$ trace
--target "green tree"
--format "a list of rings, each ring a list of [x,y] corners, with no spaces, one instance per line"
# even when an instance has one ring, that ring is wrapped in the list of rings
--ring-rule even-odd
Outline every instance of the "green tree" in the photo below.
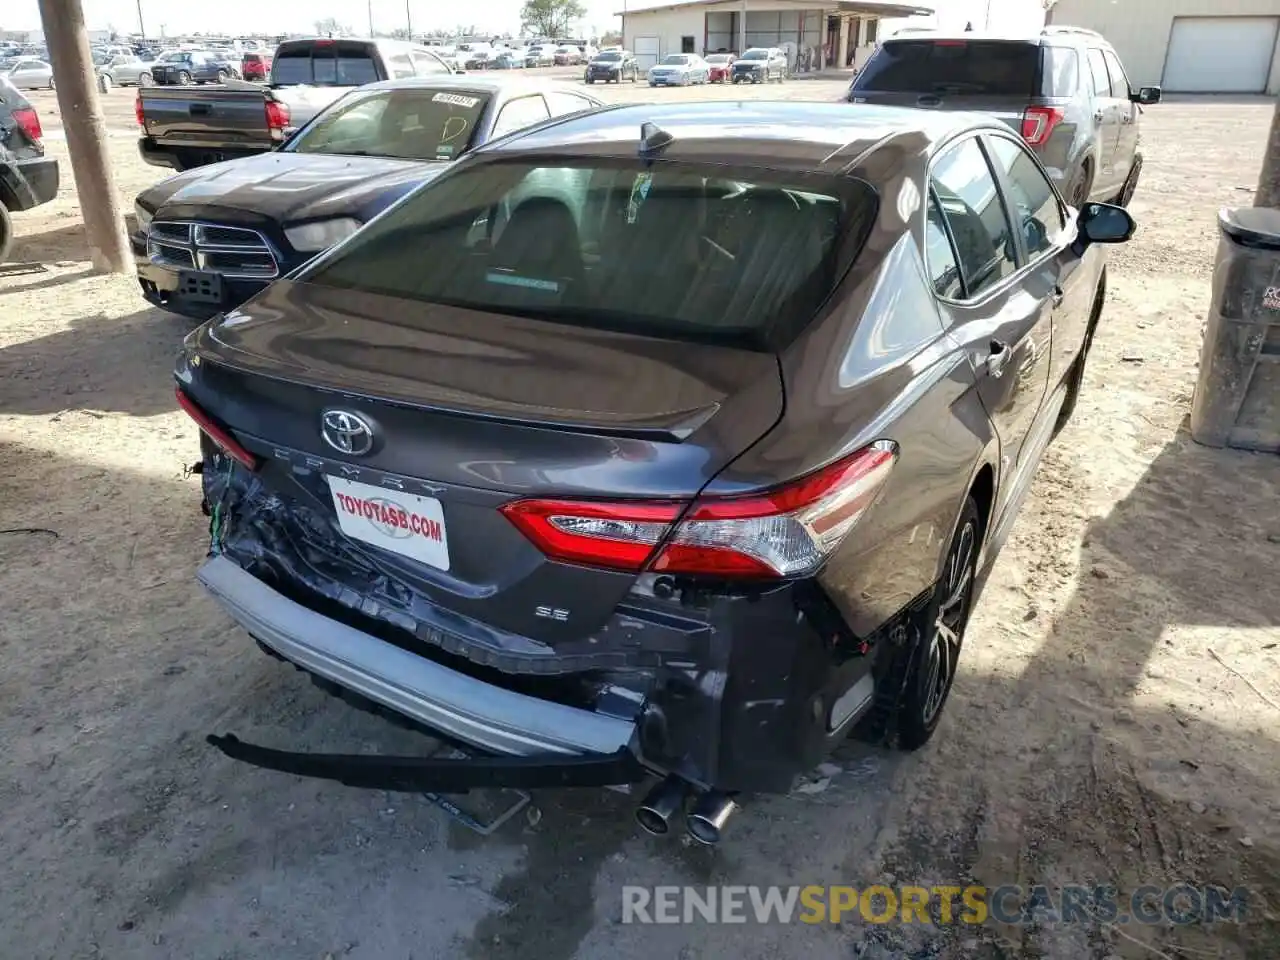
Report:
[[[581,0],[525,0],[521,13],[522,26],[540,36],[555,38],[570,34],[572,23],[585,16],[586,10]]]

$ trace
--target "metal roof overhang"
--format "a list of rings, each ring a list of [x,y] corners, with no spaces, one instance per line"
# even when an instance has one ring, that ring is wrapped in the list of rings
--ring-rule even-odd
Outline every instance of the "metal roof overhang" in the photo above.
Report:
[[[809,10],[820,9],[829,13],[897,18],[918,15],[930,15],[936,12],[935,7],[917,3],[893,2],[889,0],[684,0],[680,2],[633,8],[615,12],[616,16],[633,16],[646,13],[680,8],[717,6],[728,10],[745,9],[749,12],[762,12],[782,10]]]

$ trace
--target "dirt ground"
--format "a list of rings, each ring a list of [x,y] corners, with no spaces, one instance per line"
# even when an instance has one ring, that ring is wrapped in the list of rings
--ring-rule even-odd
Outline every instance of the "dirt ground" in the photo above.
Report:
[[[1110,296],[1074,422],[1052,448],[973,620],[952,701],[935,741],[912,757],[850,744],[810,792],[749,802],[716,850],[645,837],[630,818],[634,800],[606,791],[548,793],[491,838],[478,838],[421,797],[369,792],[263,772],[227,761],[202,742],[206,733],[232,731],[261,742],[327,751],[420,751],[421,738],[340,704],[255,649],[193,583],[207,540],[195,481],[182,471],[195,455],[195,428],[173,408],[170,365],[189,324],[145,306],[130,279],[90,276],[73,185],[50,97],[36,97],[65,175],[58,201],[18,217],[15,259],[42,262],[44,270],[0,278],[0,604],[0,901],[5,957],[366,958],[890,958],[1277,958],[1280,949],[1280,559],[1280,458],[1197,447],[1186,428],[1211,277],[1217,208],[1249,203],[1272,105],[1265,102],[1202,100],[1153,107],[1143,120],[1148,165],[1134,207],[1140,234],[1112,257]],[[1070,884],[1248,886],[1253,892],[1244,924],[1138,926],[1095,920],[1072,925],[631,926],[620,923],[622,884],[865,884],[876,881],[904,884]],[[134,155],[131,93],[114,92],[109,125],[124,200],[160,176]],[[839,84],[811,80],[760,94],[834,99]],[[651,93],[624,88],[607,95],[636,99]]]

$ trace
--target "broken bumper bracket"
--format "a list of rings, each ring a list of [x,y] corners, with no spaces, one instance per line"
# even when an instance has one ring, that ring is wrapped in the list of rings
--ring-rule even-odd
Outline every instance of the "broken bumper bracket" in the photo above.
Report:
[[[355,787],[395,791],[455,794],[483,788],[540,789],[570,787],[598,787],[641,782],[649,774],[627,747],[610,754],[507,756],[472,756],[463,758],[409,757],[288,752],[246,743],[229,734],[224,736],[208,735],[207,742],[232,759],[279,772],[332,781]]]

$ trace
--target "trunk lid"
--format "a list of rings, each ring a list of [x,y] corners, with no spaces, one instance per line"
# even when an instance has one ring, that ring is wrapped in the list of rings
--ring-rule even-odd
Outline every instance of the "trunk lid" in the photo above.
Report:
[[[366,597],[372,592],[414,619],[434,621],[444,631],[508,648],[532,641],[566,653],[593,639],[635,582],[633,574],[548,561],[497,509],[512,499],[535,497],[691,499],[714,474],[776,424],[784,403],[776,356],[737,347],[676,342],[281,280],[234,314],[193,333],[178,376],[194,399],[264,461],[261,480],[297,508],[276,514],[271,524],[327,531],[328,546],[311,548],[310,569],[318,549],[346,588]],[[352,415],[373,431],[373,447],[361,455],[343,452],[324,437],[325,414]]]

